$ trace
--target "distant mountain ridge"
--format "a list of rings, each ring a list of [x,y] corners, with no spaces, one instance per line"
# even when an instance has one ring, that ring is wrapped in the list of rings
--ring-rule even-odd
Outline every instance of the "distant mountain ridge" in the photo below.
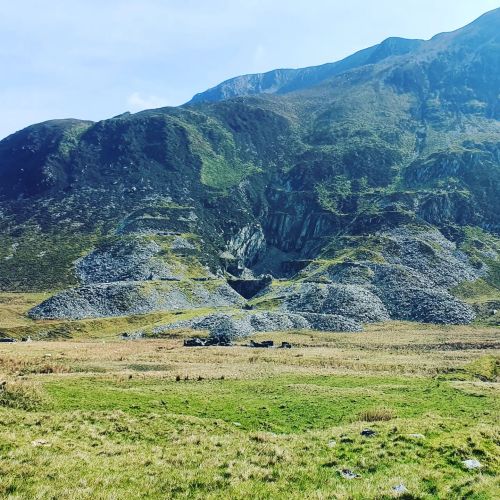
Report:
[[[391,37],[376,45],[360,51],[337,62],[298,69],[278,69],[263,73],[244,75],[229,79],[203,92],[196,94],[188,104],[194,104],[202,102],[213,102],[236,97],[267,93],[283,94],[313,86],[329,78],[358,67],[379,62],[388,57],[406,54],[421,46],[424,40]]]
[[[331,78],[354,69],[377,63],[394,56],[400,56],[417,52],[421,49],[424,54],[430,50],[439,50],[440,45],[452,40],[457,36],[478,43],[481,39],[496,38],[500,16],[500,8],[486,13],[465,27],[454,31],[437,34],[429,40],[390,37],[380,43],[373,46],[359,51],[339,61],[322,65],[296,69],[277,69],[262,73],[243,75],[232,78],[194,96],[188,103],[214,102],[232,98],[266,93],[275,94],[284,94],[312,87]]]

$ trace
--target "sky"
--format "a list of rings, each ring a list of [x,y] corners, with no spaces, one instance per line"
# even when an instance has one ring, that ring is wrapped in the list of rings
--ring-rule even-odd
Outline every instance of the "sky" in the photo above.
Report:
[[[472,21],[484,12],[500,7],[500,0],[19,0],[0,0],[0,139],[30,124],[56,118],[79,118],[97,121],[128,111],[135,112],[149,108],[181,105],[197,93],[233,76],[287,67],[303,67],[336,61],[358,50],[375,44],[390,36],[427,39],[440,32],[454,30]]]

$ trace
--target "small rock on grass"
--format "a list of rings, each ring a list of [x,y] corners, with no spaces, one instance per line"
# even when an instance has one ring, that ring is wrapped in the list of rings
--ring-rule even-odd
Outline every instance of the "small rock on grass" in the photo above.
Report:
[[[334,440],[330,440],[328,443],[328,447],[331,448],[335,447],[336,443],[336,441]]]
[[[363,429],[360,434],[365,437],[371,437],[376,435],[378,433],[372,429]]]
[[[343,478],[351,480],[352,479],[360,478],[361,476],[358,474],[354,472],[349,469],[342,469],[340,472],[340,474]]]
[[[462,462],[465,467],[466,468],[470,470],[477,469],[482,467],[482,464],[476,459],[466,459],[468,460],[463,460]]]
[[[52,445],[47,441],[43,439],[38,439],[31,442],[32,446],[37,447],[42,447],[40,446],[48,447]]]
[[[392,490],[397,493],[404,493],[408,492],[408,490],[404,484],[402,483],[399,484],[392,487]]]
[[[417,433],[412,433],[408,435],[410,436],[408,437],[411,437],[417,439],[425,439],[425,436],[423,434]]]

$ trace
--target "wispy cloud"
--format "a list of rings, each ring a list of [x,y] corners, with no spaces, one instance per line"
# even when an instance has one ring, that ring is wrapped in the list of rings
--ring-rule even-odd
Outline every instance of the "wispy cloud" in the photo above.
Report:
[[[255,70],[259,72],[263,69],[262,68],[266,61],[267,52],[265,47],[261,44],[259,44],[255,49],[253,55],[253,62]]]
[[[170,104],[168,100],[162,97],[154,95],[144,95],[139,92],[134,92],[128,96],[127,101],[128,106],[130,111],[135,112],[147,109],[150,109],[168,106]]]

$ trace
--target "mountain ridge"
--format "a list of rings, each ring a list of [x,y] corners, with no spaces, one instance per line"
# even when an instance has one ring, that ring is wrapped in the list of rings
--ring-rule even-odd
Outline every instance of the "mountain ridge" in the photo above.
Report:
[[[275,69],[264,73],[248,74],[231,78],[203,92],[197,94],[186,104],[194,104],[202,102],[211,102],[224,99],[266,93],[286,93],[310,86],[354,68],[367,64],[372,64],[393,55],[400,55],[408,52],[421,44],[422,40],[415,40],[396,37],[389,37],[381,43],[359,51],[339,61],[315,66],[296,69],[288,68]]]
[[[287,93],[311,86],[355,68],[379,62],[389,57],[410,54],[421,48],[425,48],[430,44],[452,37],[457,33],[462,34],[469,32],[474,32],[475,27],[480,23],[483,30],[491,24],[494,35],[498,34],[496,30],[500,16],[500,8],[487,12],[464,27],[450,32],[445,32],[435,35],[428,40],[416,39],[409,39],[398,37],[390,37],[377,44],[361,50],[338,61],[315,66],[294,69],[286,68],[271,70],[263,73],[247,74],[231,78],[195,95],[187,104],[193,104],[203,102],[211,102],[231,98],[266,93]]]

